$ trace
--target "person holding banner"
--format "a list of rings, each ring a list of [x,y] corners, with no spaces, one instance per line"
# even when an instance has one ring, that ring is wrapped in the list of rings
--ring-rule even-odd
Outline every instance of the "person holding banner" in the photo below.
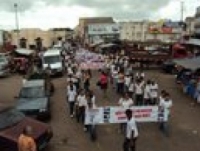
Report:
[[[143,104],[143,92],[144,84],[141,78],[139,78],[138,80],[137,78],[135,85],[134,84],[135,93],[135,97],[136,105],[138,106],[142,106]]]
[[[125,113],[126,113],[127,119],[126,133],[125,138],[123,145],[123,151],[136,151],[136,141],[138,137],[138,130],[135,118],[133,116],[132,111],[131,109],[127,109]]]
[[[134,103],[132,99],[132,97],[131,99],[128,93],[125,93],[122,98],[121,97],[118,103],[121,107],[125,109],[129,109]],[[122,133],[125,132],[126,127],[126,123],[121,123],[120,126],[120,130]]]

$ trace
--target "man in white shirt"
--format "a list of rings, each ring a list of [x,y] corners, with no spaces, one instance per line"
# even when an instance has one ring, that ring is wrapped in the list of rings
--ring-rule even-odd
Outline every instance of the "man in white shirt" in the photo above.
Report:
[[[82,121],[80,122],[84,123],[85,111],[86,105],[87,107],[87,102],[86,97],[84,91],[81,91],[77,98],[76,102],[77,110],[76,112],[77,122]]]
[[[151,82],[152,81],[148,80],[145,86],[144,91],[144,104],[147,105],[151,105],[151,88],[150,90],[151,86],[150,88],[151,84]]]
[[[135,93],[135,97],[136,105],[139,106],[143,105],[143,91],[144,83],[139,79],[137,79],[135,85],[134,84]]]
[[[151,105],[156,105],[158,100],[158,84],[156,82],[152,81],[150,87],[151,101]]]
[[[126,151],[136,151],[136,141],[138,137],[138,130],[137,125],[135,119],[132,115],[132,110],[128,109],[126,111],[127,120],[127,124],[126,131],[125,140],[123,146],[123,150]]]
[[[168,121],[170,114],[173,103],[172,105],[172,99],[171,101],[169,93],[165,92],[164,96],[162,98],[159,103],[159,113],[158,117],[160,122],[160,130],[164,132],[163,133],[167,136],[169,136],[169,130]]]
[[[69,105],[70,117],[73,118],[74,114],[74,108],[76,97],[77,94],[75,89],[73,88],[73,84],[72,87],[71,85],[69,90],[67,90],[67,94]]]

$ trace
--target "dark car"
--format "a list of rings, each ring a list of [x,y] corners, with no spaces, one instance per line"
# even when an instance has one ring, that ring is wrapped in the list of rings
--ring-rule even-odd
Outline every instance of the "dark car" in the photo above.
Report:
[[[46,124],[38,121],[31,118],[25,117],[25,115],[24,114],[13,109],[2,109],[4,110],[0,110],[0,151],[18,151],[18,147],[17,144],[20,134],[22,134],[23,130],[26,126],[31,126],[33,129],[33,133],[32,135],[37,144],[38,150],[41,150],[45,148],[48,144],[53,135],[53,134],[50,127]]]
[[[31,117],[36,118],[40,120],[45,120],[50,119],[51,115],[50,108],[50,93],[48,89],[46,87],[45,80],[41,80],[41,79],[39,80],[34,80],[26,81],[23,85],[20,91],[18,98],[16,109],[22,112],[26,115]]]

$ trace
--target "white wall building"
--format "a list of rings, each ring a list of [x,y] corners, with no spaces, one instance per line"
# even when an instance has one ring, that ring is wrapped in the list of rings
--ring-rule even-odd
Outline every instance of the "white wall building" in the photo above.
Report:
[[[118,24],[114,23],[101,23],[97,24],[90,24],[87,26],[86,39],[89,44],[93,44],[95,43],[109,41],[115,39],[119,39],[120,32],[120,28]]]
[[[166,27],[162,26],[165,24],[162,22],[154,22],[142,21],[140,22],[124,22],[120,23],[120,38],[121,40],[136,41],[142,41],[142,42],[150,40],[158,40],[164,42],[171,42],[176,41],[180,38],[182,31],[180,27]]]

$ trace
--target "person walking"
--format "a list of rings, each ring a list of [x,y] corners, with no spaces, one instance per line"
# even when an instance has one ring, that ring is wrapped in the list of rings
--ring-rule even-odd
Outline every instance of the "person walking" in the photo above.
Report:
[[[22,135],[21,133],[18,139],[18,151],[37,151],[37,148],[36,143],[33,137],[32,136],[32,127],[28,126],[27,125],[24,129]]]
[[[103,91],[103,95],[105,99],[107,96],[108,80],[108,77],[106,73],[103,71],[102,72],[100,76],[100,84],[101,90]]]
[[[135,86],[134,90],[135,88],[135,97],[136,105],[139,106],[143,105],[143,91],[144,83],[139,79],[137,79],[134,88]]]
[[[126,133],[125,138],[123,145],[123,151],[136,151],[136,143],[138,136],[139,132],[138,134],[138,130],[137,126],[136,121],[132,114],[132,110],[128,109],[127,109],[125,113],[126,113],[127,119]]]
[[[156,105],[158,102],[158,85],[155,81],[151,81],[150,89],[151,97],[151,105]]]
[[[69,105],[69,109],[70,117],[73,118],[75,112],[74,111],[76,97],[77,93],[75,87],[74,89],[74,85],[70,85],[69,89],[67,91],[67,98]]]
[[[148,80],[144,87],[144,105],[151,105],[151,88],[150,90],[151,86],[151,82],[152,81]]]
[[[77,97],[76,102],[76,110],[77,108],[76,113],[77,122],[81,122],[80,121],[83,123],[84,123],[85,115],[85,109],[87,105],[86,95],[85,94],[83,90],[82,89]]]
[[[132,97],[131,99],[128,93],[125,93],[122,97],[122,99],[121,97],[118,103],[120,106],[121,107],[125,109],[129,109],[134,103],[132,99]],[[126,128],[126,123],[121,123],[120,126],[120,130],[122,133],[125,132]]]

